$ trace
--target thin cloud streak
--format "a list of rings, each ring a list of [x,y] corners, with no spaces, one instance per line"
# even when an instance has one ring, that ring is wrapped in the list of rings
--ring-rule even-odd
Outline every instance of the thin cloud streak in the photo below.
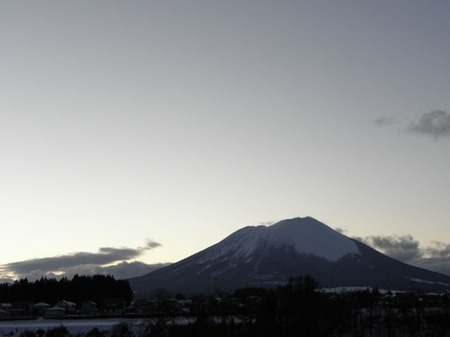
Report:
[[[374,120],[374,124],[378,127],[383,127],[391,125],[396,123],[397,122],[395,118],[390,116],[388,117],[381,117]]]

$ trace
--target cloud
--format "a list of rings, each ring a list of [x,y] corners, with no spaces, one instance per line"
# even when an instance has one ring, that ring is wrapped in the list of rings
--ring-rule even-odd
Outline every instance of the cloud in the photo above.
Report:
[[[66,274],[88,274],[103,273],[103,271],[115,271],[124,274],[124,270],[111,265],[117,265],[133,267],[136,271],[136,267],[140,267],[140,270],[145,269],[144,265],[137,264],[133,264],[126,262],[139,257],[149,250],[160,246],[160,244],[151,240],[147,240],[145,247],[131,248],[124,248],[102,247],[97,253],[81,252],[66,255],[51,257],[33,259],[5,264],[0,266],[0,275],[5,278],[11,277],[11,274],[19,278],[27,277],[32,279],[44,276],[53,276],[62,274],[66,276]]]
[[[65,269],[63,276],[71,278],[76,274],[83,275],[89,275],[102,274],[113,275],[117,279],[126,279],[141,276],[168,265],[171,263],[166,263],[148,264],[138,261],[129,262],[124,261],[114,265],[103,266],[90,264],[86,265],[81,265]],[[40,278],[39,273],[34,273],[37,275],[29,274],[28,278],[35,279]],[[57,278],[63,275],[55,275]]]
[[[383,116],[378,118],[373,121],[374,125],[380,128],[389,126],[395,124],[399,124],[402,131],[406,131],[418,135],[431,137],[437,140],[442,137],[450,137],[450,115],[448,112],[441,110],[435,110],[422,114],[417,120],[411,121],[407,121],[396,118],[397,117]]]
[[[426,249],[426,253],[428,256],[435,257],[450,257],[450,244],[446,244],[438,241],[433,241],[431,246]]]
[[[388,235],[386,236],[379,236],[357,237],[354,238],[380,251],[389,256],[409,264],[445,274],[450,275],[450,245],[438,241],[434,241],[424,247],[416,240],[410,235]]]
[[[395,235],[389,236],[370,236],[363,239],[363,242],[373,247],[382,251],[387,255],[399,260],[404,261],[409,261],[415,258],[419,257],[423,254],[419,246],[420,245],[419,241],[415,240],[411,235],[405,235],[401,236]]]
[[[126,279],[139,276],[144,275],[153,271],[169,265],[170,263],[147,264],[138,261],[132,262],[128,262],[124,261],[116,265],[104,267],[101,273],[104,274],[110,274],[114,276],[119,279]]]
[[[435,110],[424,114],[420,117],[418,121],[411,123],[410,130],[418,134],[430,136],[436,139],[436,140],[440,137],[446,136],[450,136],[450,114],[445,111],[439,110]]]
[[[391,125],[396,123],[397,122],[395,118],[390,116],[388,117],[381,117],[374,120],[374,124],[379,127],[383,127]]]

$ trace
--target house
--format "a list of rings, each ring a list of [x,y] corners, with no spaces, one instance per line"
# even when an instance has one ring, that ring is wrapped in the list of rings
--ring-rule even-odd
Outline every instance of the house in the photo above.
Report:
[[[10,311],[12,307],[12,304],[10,303],[0,303],[0,319],[6,319],[10,318]]]
[[[76,314],[76,307],[77,307],[76,303],[70,301],[64,300],[57,302],[55,306],[58,307],[65,309],[65,313],[69,315],[70,315]]]
[[[108,298],[104,300],[104,306],[103,310],[104,314],[111,315],[121,315],[124,313],[125,307],[125,302],[123,298]]]
[[[91,301],[87,301],[80,304],[80,315],[93,316],[97,313],[97,305],[95,302]]]
[[[0,320],[8,319],[9,317],[9,313],[4,310],[0,309]]]
[[[50,305],[44,302],[38,302],[33,305],[33,317],[42,317],[44,316],[46,311],[50,306]]]
[[[156,311],[156,303],[150,300],[146,299],[137,299],[133,304],[133,308],[135,313],[138,314],[149,314]]]
[[[11,312],[12,305],[11,303],[0,303],[0,319],[7,319],[11,316]]]
[[[58,306],[53,306],[55,307],[48,308],[45,312],[44,318],[61,318],[65,316],[66,314],[66,309]]]

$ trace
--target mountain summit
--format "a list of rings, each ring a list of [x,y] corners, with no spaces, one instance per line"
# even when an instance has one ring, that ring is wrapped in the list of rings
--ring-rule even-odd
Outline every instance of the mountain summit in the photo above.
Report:
[[[358,246],[351,240],[322,223],[310,217],[305,218],[296,218],[287,220],[283,220],[269,227],[263,227],[263,231],[266,235],[266,240],[274,243],[278,242],[279,244],[292,245],[299,254],[309,254],[324,258],[330,261],[336,261],[348,254],[354,254],[358,253]]]
[[[232,290],[245,287],[273,287],[285,284],[290,277],[309,275],[318,280],[323,287],[353,286],[374,287],[402,290],[422,290],[445,291],[450,290],[450,276],[444,275],[408,265],[386,256],[362,243],[347,237],[324,224],[310,217],[283,220],[270,226],[247,226],[233,233],[218,243],[178,262],[140,277],[129,280],[137,297],[149,297],[161,288],[172,292],[189,293],[210,293],[216,290]]]

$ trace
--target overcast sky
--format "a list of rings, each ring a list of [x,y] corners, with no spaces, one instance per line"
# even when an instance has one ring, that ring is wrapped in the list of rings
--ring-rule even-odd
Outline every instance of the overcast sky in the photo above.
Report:
[[[349,235],[362,237],[408,235],[424,245],[432,241],[450,243],[450,2],[446,0],[302,1],[86,1],[14,1],[0,1],[0,265],[21,266],[13,263],[59,256],[91,257],[129,250],[135,251],[111,262],[174,262],[211,245],[243,226],[299,216],[312,216],[334,228],[339,227]],[[154,249],[140,248],[148,240],[155,243]]]

